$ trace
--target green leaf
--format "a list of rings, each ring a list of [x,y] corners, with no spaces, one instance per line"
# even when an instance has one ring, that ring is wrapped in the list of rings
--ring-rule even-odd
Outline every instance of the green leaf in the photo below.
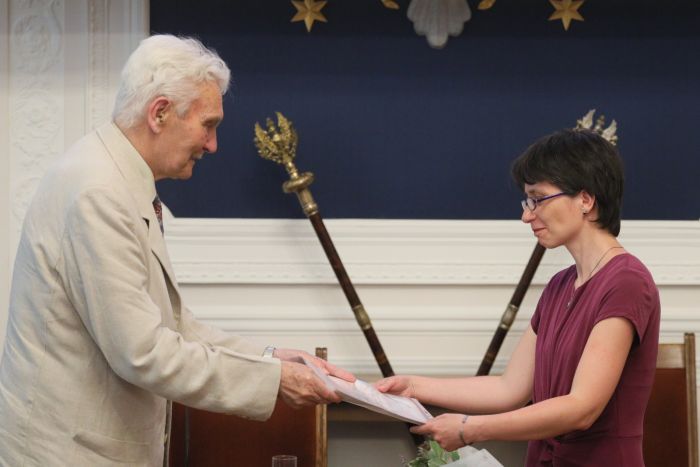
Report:
[[[416,458],[405,464],[406,467],[438,467],[459,459],[459,455],[456,451],[450,452],[444,450],[435,440],[431,440],[419,447],[418,451],[418,455]]]

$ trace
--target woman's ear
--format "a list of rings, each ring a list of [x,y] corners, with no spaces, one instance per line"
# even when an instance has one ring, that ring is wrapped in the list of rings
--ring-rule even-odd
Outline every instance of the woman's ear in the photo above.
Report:
[[[583,190],[580,193],[581,212],[585,215],[589,213],[594,210],[595,204],[595,196],[590,194],[587,191]]]
[[[171,113],[172,105],[169,99],[163,96],[159,96],[150,103],[147,109],[147,123],[152,132],[157,134],[161,132],[164,124],[165,124],[170,113]]]

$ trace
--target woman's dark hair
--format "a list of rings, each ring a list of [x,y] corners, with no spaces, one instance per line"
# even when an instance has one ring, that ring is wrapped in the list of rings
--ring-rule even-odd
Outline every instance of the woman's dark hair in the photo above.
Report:
[[[512,177],[522,190],[525,184],[533,184],[541,182],[548,182],[560,188],[563,192],[573,196],[584,190],[594,196],[598,211],[598,218],[594,221],[602,228],[617,236],[620,230],[620,218],[624,181],[622,161],[615,146],[596,133],[586,130],[561,130],[538,140],[513,162],[511,169]]]

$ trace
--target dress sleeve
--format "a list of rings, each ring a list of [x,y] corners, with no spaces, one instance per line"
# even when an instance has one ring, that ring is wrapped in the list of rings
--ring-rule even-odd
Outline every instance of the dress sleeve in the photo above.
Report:
[[[534,313],[531,319],[530,323],[533,330],[536,335],[538,334],[538,330],[543,316],[551,305],[551,301],[552,295],[558,281],[559,275],[557,273],[550,281],[544,289],[539,299]]]
[[[541,297],[537,305],[534,313],[531,319],[530,323],[533,330],[536,335],[538,334],[538,328],[540,323],[541,315],[542,303],[543,301]]]
[[[621,317],[630,321],[634,326],[639,344],[643,341],[647,330],[649,321],[655,310],[659,306],[658,291],[651,278],[635,270],[625,270],[616,274],[610,285],[609,289],[602,298],[601,305],[595,320],[595,324],[603,320],[613,317]]]
[[[541,295],[530,323],[533,330],[537,335],[542,320],[551,314],[553,310],[557,309],[558,304],[561,300],[571,275],[575,270],[574,266],[570,267],[560,271],[552,277],[544,289]]]

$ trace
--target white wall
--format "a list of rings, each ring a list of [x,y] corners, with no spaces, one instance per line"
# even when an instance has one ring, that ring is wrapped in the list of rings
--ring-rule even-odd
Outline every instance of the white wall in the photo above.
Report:
[[[396,372],[451,376],[474,375],[534,246],[528,227],[517,221],[424,221],[330,220],[326,224]],[[263,342],[312,350],[316,346],[328,346],[330,359],[370,379],[378,378],[377,366],[307,220],[166,219],[166,236],[174,267],[187,303],[197,316],[218,326]],[[620,241],[649,266],[660,289],[662,305],[661,340],[681,342],[683,332],[700,331],[697,303],[700,296],[700,222],[624,221]],[[402,424],[347,422],[330,423],[329,457],[331,466],[378,466],[399,465],[400,456],[409,457],[413,448]],[[571,263],[564,250],[547,251],[493,370],[502,372],[506,360],[529,321],[542,288],[551,275]],[[525,443],[491,443],[488,447],[508,466],[522,465]]]
[[[402,221],[334,220],[326,222],[396,372],[445,375],[474,374],[535,242],[518,221]],[[127,56],[148,30],[148,0],[52,0],[42,1],[0,0],[0,221],[0,324],[3,336],[10,269],[24,212],[44,168],[74,140],[108,118],[119,71]],[[307,220],[171,219],[166,220],[167,242],[187,302],[199,318],[262,342],[308,349],[327,345],[331,359],[371,379],[377,376],[376,366]],[[683,331],[700,331],[697,309],[700,296],[700,222],[624,221],[622,242],[648,264],[659,285],[662,297],[662,340],[680,340]],[[333,422],[330,428],[330,466],[398,465],[399,455],[411,456],[411,446],[401,425],[376,425]],[[493,371],[499,371],[527,322],[543,284],[552,273],[570,263],[563,251],[548,251]],[[494,447],[504,459],[518,459],[522,445],[507,444]]]
[[[108,120],[120,69],[131,51],[148,30],[148,2],[141,0],[50,0],[44,1],[0,0],[0,150],[2,155],[0,165],[0,265],[0,343],[4,339],[11,268],[13,262],[23,218],[40,178],[48,166],[69,145],[95,126]]]
[[[9,33],[10,21],[7,1],[3,0],[0,4],[0,292],[0,355],[2,354],[1,345],[5,330],[6,313],[8,302],[10,271],[10,243],[9,236],[10,214],[10,192],[9,188],[10,182],[9,151],[9,112],[8,108],[9,84]]]
[[[528,227],[517,221],[329,220],[325,221],[396,371],[429,374],[474,373],[535,244]],[[332,359],[362,374],[376,374],[376,365],[311,227],[307,220],[166,219],[166,235],[172,260],[187,302],[196,315],[221,327],[262,340],[274,339],[276,344],[303,346],[327,345]],[[662,340],[679,339],[683,331],[697,329],[700,324],[695,308],[700,282],[700,222],[623,221],[621,241],[648,265],[660,287],[663,304]],[[506,345],[507,350],[526,325],[543,285],[556,272],[572,262],[563,248],[545,254]]]

